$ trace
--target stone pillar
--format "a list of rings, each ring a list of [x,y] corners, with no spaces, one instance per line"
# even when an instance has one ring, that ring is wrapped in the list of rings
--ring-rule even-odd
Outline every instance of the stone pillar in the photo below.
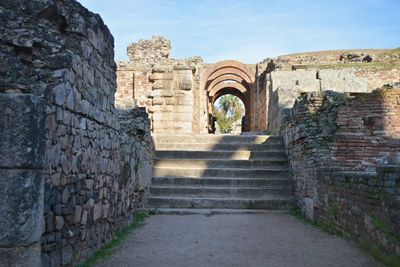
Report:
[[[176,120],[180,126],[177,132],[184,133],[193,133],[193,120],[195,105],[194,107],[193,84],[193,77],[194,67],[190,66],[174,66],[174,89],[176,97],[176,103],[174,111],[174,120]]]
[[[193,133],[193,94],[192,90],[193,82],[193,73],[194,67],[188,66],[160,66],[154,68],[150,79],[154,81],[152,94],[153,100],[152,119],[153,117],[153,133]]]
[[[0,236],[0,266],[41,266],[41,251],[40,240],[43,230],[44,165],[43,159],[45,144],[44,140],[45,135],[44,124],[45,119],[44,104],[42,98],[29,94],[0,94],[0,104],[2,111],[0,118]]]

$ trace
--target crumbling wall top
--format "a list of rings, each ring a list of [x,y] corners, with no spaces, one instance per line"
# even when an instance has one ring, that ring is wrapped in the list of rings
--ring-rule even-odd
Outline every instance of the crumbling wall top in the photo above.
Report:
[[[130,61],[134,63],[139,63],[139,62],[143,64],[150,65],[161,62],[168,59],[171,48],[171,41],[161,36],[152,36],[151,40],[146,40],[140,39],[138,42],[130,44],[127,48],[127,53]]]

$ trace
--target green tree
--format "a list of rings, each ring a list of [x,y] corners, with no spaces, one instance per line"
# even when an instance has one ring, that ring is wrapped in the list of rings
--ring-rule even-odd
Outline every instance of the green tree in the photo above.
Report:
[[[214,105],[214,115],[217,119],[217,123],[222,133],[228,133],[232,131],[233,123],[240,119],[244,114],[244,108],[243,104],[239,98],[233,95],[227,94],[229,95],[224,95],[217,99]]]

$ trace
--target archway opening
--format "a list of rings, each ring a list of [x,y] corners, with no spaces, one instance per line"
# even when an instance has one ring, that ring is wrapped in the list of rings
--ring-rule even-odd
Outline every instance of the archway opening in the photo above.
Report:
[[[219,95],[213,99],[213,103],[212,108],[213,108],[212,115],[214,122],[214,126],[213,124],[215,134],[239,134],[243,132],[243,127],[245,123],[244,118],[246,113],[246,109],[245,104],[242,99],[242,97],[239,97],[231,92],[227,92],[227,93]]]
[[[217,119],[215,111],[218,109],[219,98],[229,94],[234,96],[226,97],[233,99],[238,98],[244,110],[241,117],[240,126],[236,126],[234,130],[229,127],[222,127],[221,132],[223,133],[236,132],[234,133],[251,131],[252,119],[251,120],[252,105],[252,98],[254,83],[254,72],[248,69],[246,65],[236,61],[229,60],[227,61],[222,61],[209,66],[202,75],[202,83],[206,92],[207,96],[208,129],[209,133],[216,133],[220,132],[215,128],[220,126],[216,119]],[[226,118],[222,121],[232,121],[233,118],[229,118],[229,114],[225,114]]]

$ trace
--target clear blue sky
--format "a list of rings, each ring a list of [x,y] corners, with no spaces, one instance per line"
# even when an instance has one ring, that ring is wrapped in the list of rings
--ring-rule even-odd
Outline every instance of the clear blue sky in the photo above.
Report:
[[[161,35],[171,40],[172,48],[170,57],[179,58],[194,56],[202,56],[205,61],[210,63],[225,59],[234,59],[247,63],[256,63],[265,58],[285,54],[306,51],[365,48],[391,48],[400,47],[400,0],[315,0],[311,1],[299,0],[77,0],[90,10],[100,14],[115,38],[115,60],[127,60],[126,51],[128,44],[143,39],[149,39],[153,35]]]

